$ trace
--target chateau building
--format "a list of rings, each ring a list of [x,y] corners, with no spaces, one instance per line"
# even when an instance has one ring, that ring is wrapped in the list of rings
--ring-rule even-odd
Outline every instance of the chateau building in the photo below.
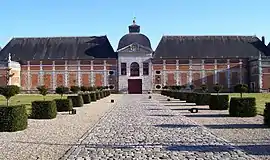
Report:
[[[166,35],[162,37],[156,49],[152,49],[150,41],[144,34],[140,33],[140,26],[134,22],[128,27],[129,32],[121,38],[115,52],[106,36],[64,37],[13,38],[0,52],[0,85],[7,85],[7,79],[9,79],[8,84],[12,84],[19,85],[23,90],[28,92],[35,91],[37,86],[45,85],[54,91],[57,86],[63,85],[69,87],[74,85],[83,86],[111,86],[112,90],[119,91],[123,93],[141,93],[160,90],[164,85],[184,85],[188,86],[192,84],[199,86],[206,83],[210,89],[216,83],[222,84],[226,92],[231,91],[234,85],[240,83],[245,83],[249,85],[252,91],[257,92],[267,91],[270,86],[270,57],[270,44],[266,45],[263,36],[261,40],[255,36],[178,36]],[[11,78],[6,78],[8,72],[13,75]]]

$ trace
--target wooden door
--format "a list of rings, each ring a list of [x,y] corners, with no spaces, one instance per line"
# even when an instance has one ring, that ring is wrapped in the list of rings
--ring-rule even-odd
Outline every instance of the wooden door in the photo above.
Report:
[[[142,79],[128,79],[128,93],[131,94],[142,94]]]

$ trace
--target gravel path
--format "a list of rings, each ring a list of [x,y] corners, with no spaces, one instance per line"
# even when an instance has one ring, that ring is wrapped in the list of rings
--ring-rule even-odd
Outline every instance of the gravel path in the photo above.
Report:
[[[189,112],[188,109],[194,107],[193,104],[183,103],[177,100],[173,100],[173,102],[169,103],[163,102],[164,105],[171,110],[175,114],[180,114],[185,116],[189,118],[193,121],[208,128],[211,132],[219,137],[221,137],[232,143],[248,153],[253,155],[261,159],[270,159],[270,129],[263,125],[263,116],[257,115],[259,116],[246,118],[229,117],[228,110],[222,111],[217,111],[209,110],[209,106],[196,106],[196,108],[200,108],[199,113],[194,114]]]
[[[108,114],[87,133],[79,140],[80,145],[74,145],[61,159],[79,159],[77,160],[90,159],[127,159],[177,159],[182,160],[187,159],[206,160],[233,159],[237,160],[250,159],[256,159],[253,157],[248,155],[240,149],[234,147],[221,138],[219,138],[213,134],[205,127],[199,125],[194,121],[172,110],[168,106],[164,106],[160,101],[166,102],[164,97],[157,95],[153,95],[153,99],[149,100],[147,95],[123,95],[124,101],[119,102],[113,111]]]
[[[37,159],[38,156],[40,160],[52,160],[59,159],[71,146],[75,145],[79,138],[91,128],[105,113],[111,111],[113,106],[116,107],[118,102],[122,100],[122,95],[112,95],[97,102],[86,105],[83,107],[77,107],[77,115],[69,115],[67,112],[59,113],[55,119],[51,120],[38,120],[30,119],[28,120],[29,124],[27,129],[23,131],[15,132],[7,133],[9,132],[0,132],[0,160],[26,160]],[[115,99],[117,103],[110,103],[111,98]]]

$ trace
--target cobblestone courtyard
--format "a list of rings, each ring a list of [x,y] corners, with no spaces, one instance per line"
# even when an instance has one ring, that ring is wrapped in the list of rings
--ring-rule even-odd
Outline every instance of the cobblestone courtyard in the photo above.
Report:
[[[178,114],[174,112],[162,104],[166,102],[166,98],[159,95],[154,95],[152,99],[148,99],[148,95],[124,95],[122,99],[118,101],[113,110],[102,118],[89,132],[84,135],[80,141],[82,145],[74,146],[61,158],[64,159],[76,159],[80,160],[87,159],[127,159],[177,159],[181,160],[186,159],[202,160],[205,159],[209,160],[214,159],[233,159],[237,160],[246,159],[254,159],[254,157],[249,156],[244,152],[234,147],[225,141],[215,136],[204,127],[197,124],[186,117]]]

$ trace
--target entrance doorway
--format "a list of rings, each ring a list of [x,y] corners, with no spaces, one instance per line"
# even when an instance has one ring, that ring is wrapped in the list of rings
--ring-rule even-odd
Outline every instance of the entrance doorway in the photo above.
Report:
[[[128,93],[131,94],[142,94],[142,79],[128,79]]]

